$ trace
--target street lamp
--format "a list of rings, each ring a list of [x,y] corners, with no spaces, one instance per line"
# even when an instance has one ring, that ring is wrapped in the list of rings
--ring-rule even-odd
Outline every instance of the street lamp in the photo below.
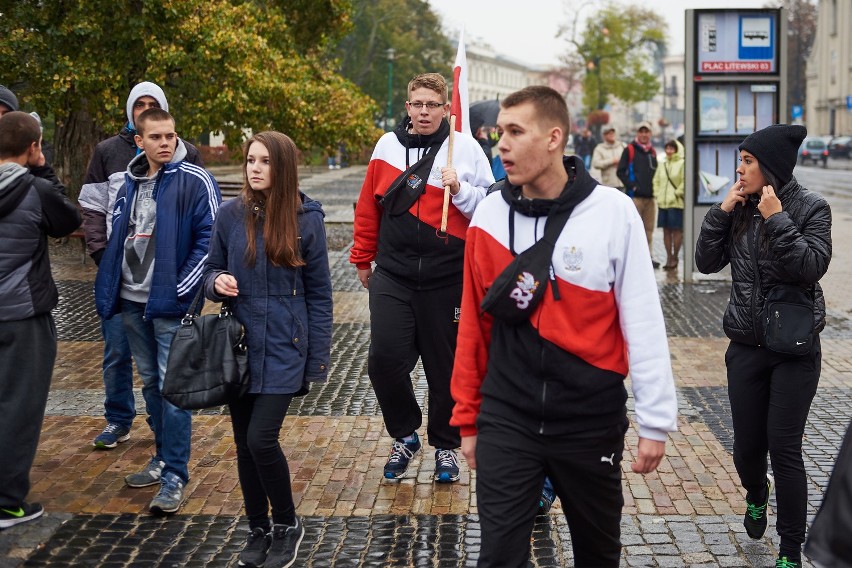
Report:
[[[386,54],[388,62],[388,93],[387,106],[386,129],[390,131],[392,116],[392,97],[393,93],[392,89],[393,85],[393,65],[395,53],[395,49],[391,47],[386,50]]]

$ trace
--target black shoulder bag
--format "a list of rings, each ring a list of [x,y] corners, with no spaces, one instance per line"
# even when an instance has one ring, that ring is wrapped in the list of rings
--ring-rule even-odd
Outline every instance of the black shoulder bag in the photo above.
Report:
[[[243,327],[232,314],[228,299],[223,303],[219,314],[199,315],[203,289],[202,285],[177,330],[171,344],[161,395],[178,408],[187,410],[209,408],[225,404],[243,395],[249,388],[249,374],[247,346]]]
[[[801,356],[809,353],[813,343],[814,329],[814,298],[812,290],[796,284],[776,284],[765,294],[763,310],[763,346],[772,351],[784,354]],[[761,285],[757,248],[757,230],[749,228],[749,247],[758,290]]]
[[[764,306],[764,344],[766,348],[779,353],[794,355],[804,355],[810,352],[813,343],[814,329],[814,299],[810,290],[794,284],[779,284],[772,287],[766,294]]]
[[[439,149],[445,138],[438,140],[434,140],[427,148],[426,152],[419,160],[404,171],[394,180],[383,196],[375,196],[388,215],[397,216],[406,213],[414,203],[425,191],[426,185]]]
[[[553,206],[547,218],[543,237],[526,250],[516,255],[514,260],[497,276],[480,304],[481,310],[511,325],[518,325],[527,320],[540,302],[550,280],[555,300],[560,299],[554,271],[552,267],[552,257],[556,242],[575,207],[590,194],[595,185],[584,190],[578,188],[577,194],[572,196],[565,203]],[[510,200],[509,219],[510,249],[514,255],[513,243],[515,210]]]

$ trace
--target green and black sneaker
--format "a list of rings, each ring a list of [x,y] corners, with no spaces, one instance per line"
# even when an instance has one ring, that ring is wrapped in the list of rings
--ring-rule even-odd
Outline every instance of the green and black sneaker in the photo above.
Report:
[[[755,504],[750,502],[746,498],[747,509],[745,514],[743,523],[748,536],[753,539],[758,539],[762,538],[766,531],[768,522],[767,508],[774,481],[770,475],[767,475],[766,482],[766,497],[764,502],[760,504]]]
[[[4,529],[26,522],[33,520],[41,516],[44,512],[43,507],[37,503],[23,503],[17,507],[0,507],[0,529]]]
[[[785,556],[781,556],[776,561],[775,568],[800,568],[801,565],[800,562],[795,562],[790,560]]]

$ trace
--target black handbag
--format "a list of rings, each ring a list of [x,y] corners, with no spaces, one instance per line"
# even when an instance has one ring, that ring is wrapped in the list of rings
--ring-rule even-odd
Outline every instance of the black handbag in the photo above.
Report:
[[[177,407],[186,410],[209,408],[223,405],[243,395],[249,387],[249,374],[247,348],[243,326],[234,318],[227,300],[223,303],[219,314],[199,315],[202,290],[199,290],[175,334],[171,344],[162,390],[162,396]]]
[[[788,284],[779,284],[772,287],[766,295],[764,306],[764,344],[766,348],[779,353],[794,355],[804,355],[809,353],[813,344],[814,328],[814,301],[811,292],[807,289],[800,286]]]
[[[555,300],[560,299],[555,273],[552,266],[552,257],[556,242],[576,206],[592,193],[597,184],[589,184],[575,188],[564,202],[553,205],[548,213],[542,238],[523,252],[516,254],[514,250],[514,228],[515,210],[512,186],[504,182],[499,189],[496,184],[489,189],[489,193],[498,189],[509,204],[509,249],[516,258],[497,276],[481,301],[480,310],[510,325],[518,325],[528,320],[543,297],[549,281]]]

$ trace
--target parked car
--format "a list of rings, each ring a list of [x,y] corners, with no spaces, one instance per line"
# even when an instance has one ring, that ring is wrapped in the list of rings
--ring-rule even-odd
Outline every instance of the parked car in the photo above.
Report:
[[[823,167],[826,167],[829,155],[828,146],[824,140],[818,137],[806,137],[799,150],[799,163],[803,165],[810,163],[816,166],[821,160]]]
[[[828,146],[829,156],[833,158],[841,158],[852,159],[852,136],[839,136],[832,139]]]

